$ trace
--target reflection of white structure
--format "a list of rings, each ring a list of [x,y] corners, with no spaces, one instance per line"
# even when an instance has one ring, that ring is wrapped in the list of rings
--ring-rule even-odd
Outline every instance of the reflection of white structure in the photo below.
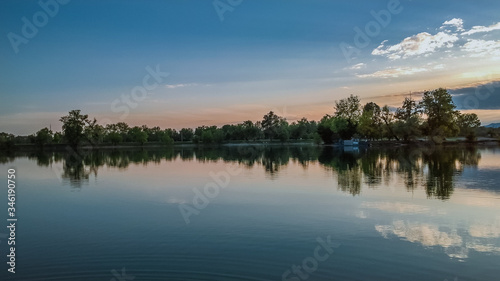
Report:
[[[355,139],[350,139],[352,140],[344,140],[343,143],[344,146],[358,146],[359,144],[359,140]]]
[[[448,232],[440,231],[438,225],[424,223],[396,220],[390,225],[375,225],[375,229],[385,238],[389,239],[391,234],[413,243],[419,243],[427,247],[438,246],[443,247],[446,254],[451,257],[463,259],[468,257],[469,250],[474,250],[478,252],[485,252],[497,254],[500,254],[500,247],[496,246],[490,242],[472,237],[476,237],[477,233],[472,234],[472,226],[471,229],[471,237],[461,237],[455,228]],[[485,232],[488,235],[491,233],[489,230]],[[487,227],[487,225],[484,225],[479,228]],[[492,238],[492,236],[486,236],[488,238]]]

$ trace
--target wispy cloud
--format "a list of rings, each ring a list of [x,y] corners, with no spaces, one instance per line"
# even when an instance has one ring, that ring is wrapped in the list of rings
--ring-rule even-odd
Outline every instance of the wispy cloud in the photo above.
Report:
[[[366,68],[366,64],[364,63],[359,63],[354,65],[348,68],[352,70],[357,70],[361,69]]]
[[[430,69],[426,68],[398,67],[399,68],[391,68],[383,70],[368,74],[357,75],[357,77],[364,78],[398,78],[396,77],[411,75],[417,73],[426,72]]]
[[[387,40],[382,42],[377,48],[372,51],[372,55],[385,56],[391,60],[404,59],[411,57],[430,54],[441,48],[448,48],[453,47],[455,42],[460,39],[454,34],[450,34],[446,32],[439,32],[435,35],[425,32],[423,32],[406,38],[398,44],[386,46]]]
[[[493,59],[497,59],[500,58],[500,41],[486,40],[476,40],[470,39],[466,44],[462,46],[462,50],[471,54],[470,57],[482,57],[487,56]]]
[[[164,86],[169,89],[181,88],[186,87],[199,85],[195,83],[190,83],[188,84],[168,84]]]
[[[455,229],[450,232],[445,232],[440,230],[438,225],[426,223],[412,222],[399,220],[393,221],[392,225],[376,225],[375,228],[383,237],[388,239],[392,234],[400,238],[413,243],[418,243],[425,247],[431,247],[438,246],[444,248],[446,254],[450,257],[463,259],[468,257],[468,249],[463,240],[462,237],[457,234],[457,230]]]
[[[490,32],[496,30],[500,30],[500,22],[496,22],[498,23],[488,26],[474,26],[468,31],[462,33],[462,35],[471,35],[477,33],[481,33]]]
[[[500,22],[489,26],[474,26],[469,30],[465,31],[463,19],[458,18],[454,18],[444,22],[435,35],[428,32],[422,32],[405,38],[400,42],[393,45],[389,45],[387,40],[384,40],[378,47],[373,50],[371,54],[377,56],[384,56],[391,60],[405,59],[413,57],[424,56],[428,56],[439,51],[451,52],[451,48],[458,46],[461,50],[472,53],[471,57],[483,56],[487,54],[497,56],[500,51],[500,41],[488,40],[490,41],[469,39],[468,36],[473,34],[490,32],[496,30],[500,30]],[[455,30],[447,29],[454,26]]]

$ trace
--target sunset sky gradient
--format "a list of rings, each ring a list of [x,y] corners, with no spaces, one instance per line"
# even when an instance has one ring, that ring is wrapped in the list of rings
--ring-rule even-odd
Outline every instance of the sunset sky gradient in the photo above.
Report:
[[[484,125],[500,120],[500,1],[399,1],[400,12],[392,14],[386,26],[372,31],[365,46],[356,45],[356,33],[377,20],[373,16],[397,3],[390,1],[256,1],[245,0],[219,16],[212,1],[80,1],[74,0],[60,7],[27,43],[14,48],[9,37],[10,32],[22,36],[23,16],[31,22],[38,11],[43,11],[38,1],[0,1],[0,18],[0,131],[18,134],[30,134],[45,126],[60,131],[59,117],[76,108],[106,123],[126,122],[130,124],[177,128],[238,123],[247,120],[258,121],[270,109],[292,121],[305,117],[318,121],[326,113],[333,113],[334,101],[354,94],[360,96],[363,103],[373,101],[381,105],[399,106],[404,98],[410,94],[417,100],[422,91],[443,87],[450,90],[459,109],[477,113]],[[148,67],[170,73],[126,114],[115,109],[124,105],[121,98],[143,83]],[[351,45],[352,56],[346,57],[341,46]]]

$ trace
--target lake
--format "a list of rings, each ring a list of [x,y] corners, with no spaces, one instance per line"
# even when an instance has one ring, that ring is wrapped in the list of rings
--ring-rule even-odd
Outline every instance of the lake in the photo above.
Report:
[[[2,270],[0,280],[184,280],[449,280],[498,280],[500,257],[500,147],[442,147],[426,146],[358,149],[306,146],[236,146],[148,149],[129,149],[74,152],[48,152],[0,154],[1,176],[6,179],[9,168],[16,169],[16,274],[7,272],[7,183],[2,184],[4,225],[0,231]]]

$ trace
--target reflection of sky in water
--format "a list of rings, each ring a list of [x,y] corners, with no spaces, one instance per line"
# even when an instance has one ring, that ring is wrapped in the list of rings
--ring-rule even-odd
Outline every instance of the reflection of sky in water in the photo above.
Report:
[[[113,241],[122,235],[142,235],[142,230],[132,225],[111,223],[120,218],[123,222],[148,220],[148,226],[163,247],[158,255],[168,254],[173,245],[183,251],[195,243],[212,245],[229,242],[225,250],[237,249],[243,242],[236,237],[247,237],[245,253],[254,253],[255,249],[263,249],[258,259],[262,263],[278,264],[285,269],[296,260],[301,260],[311,253],[309,247],[302,252],[288,246],[300,245],[319,236],[331,235],[341,243],[338,260],[324,267],[323,276],[353,276],[353,280],[367,279],[348,271],[358,272],[358,266],[370,266],[380,274],[378,279],[391,280],[394,268],[390,263],[422,263],[435,280],[451,279],[446,273],[461,270],[453,264],[464,262],[486,272],[482,280],[488,280],[500,256],[500,195],[496,179],[500,173],[499,150],[438,151],[436,155],[420,152],[410,159],[398,151],[378,151],[343,153],[337,150],[311,148],[263,149],[247,157],[216,149],[193,152],[188,150],[158,152],[150,151],[110,153],[87,155],[84,161],[68,162],[63,154],[53,158],[35,156],[12,158],[0,166],[4,169],[13,166],[18,167],[18,176],[24,183],[20,197],[25,211],[37,217],[24,216],[28,228],[38,221],[50,221],[54,216],[77,231],[82,226],[71,218],[85,219],[89,209],[98,208],[91,220],[98,220],[98,229],[106,240]],[[192,217],[191,225],[187,228],[178,210],[179,204],[191,204],[194,195],[193,190],[213,181],[210,173],[218,173],[231,167],[241,167],[243,172],[231,178],[228,187],[222,190],[200,214]],[[66,236],[70,237],[72,229],[66,226],[60,230]],[[269,252],[277,249],[283,252],[275,257]],[[172,244],[160,242],[170,236]],[[236,259],[240,252],[226,258]],[[392,255],[398,255],[402,261],[393,259]],[[397,280],[420,280],[403,277]],[[279,245],[280,240],[287,241],[287,245]],[[438,275],[432,270],[443,270]],[[213,237],[222,237],[220,242]],[[176,233],[172,237],[165,233]]]
[[[481,225],[479,224],[470,226],[468,233],[460,234],[457,229],[445,230],[441,231],[439,225],[435,224],[396,220],[390,225],[375,225],[375,229],[385,238],[389,238],[393,235],[410,242],[415,243],[419,243],[424,246],[439,246],[444,248],[445,253],[451,257],[463,259],[468,258],[469,249],[479,252],[486,252],[496,254],[500,254],[500,247],[498,247],[498,239],[487,239],[490,238],[499,238],[500,223],[494,226],[486,224]]]

